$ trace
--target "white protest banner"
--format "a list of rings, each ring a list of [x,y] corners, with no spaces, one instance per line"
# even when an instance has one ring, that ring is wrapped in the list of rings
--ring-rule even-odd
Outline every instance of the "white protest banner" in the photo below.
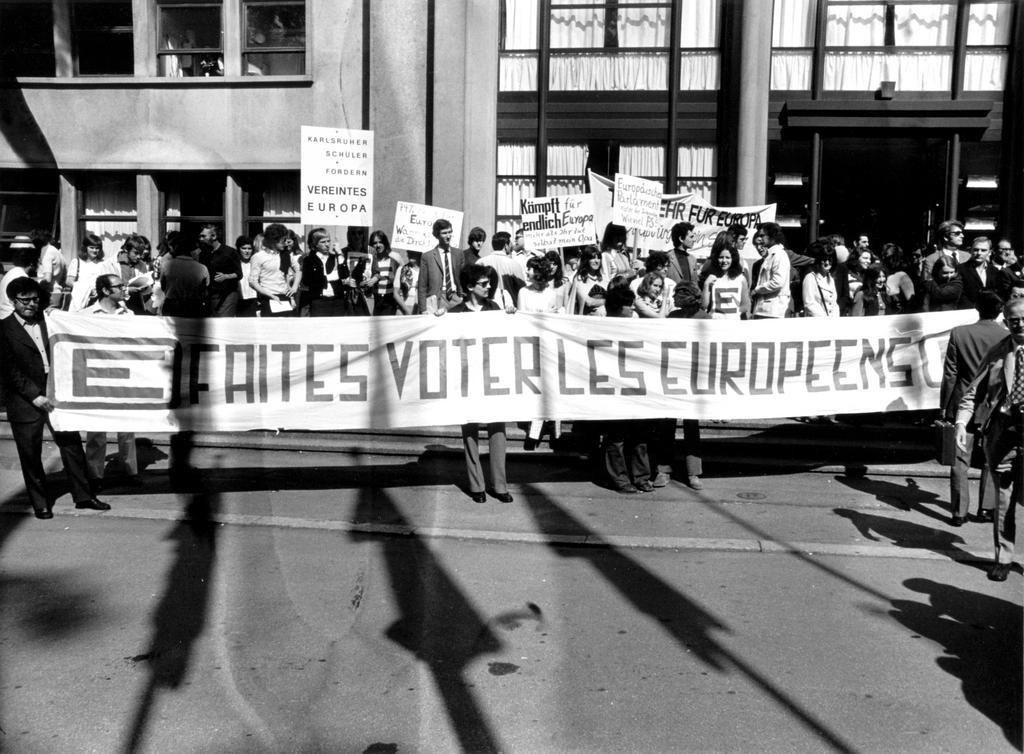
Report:
[[[588,183],[590,192],[594,198],[595,210],[595,229],[600,240],[608,224],[613,222],[612,202],[614,186],[614,181],[593,171],[588,171]],[[674,220],[670,223],[662,222],[652,228],[646,228],[637,232],[635,236],[639,248],[651,250],[664,250],[672,248],[670,233],[671,226],[677,221]],[[694,196],[691,192],[684,194],[661,194],[661,214],[667,217],[674,204],[689,199]]]
[[[525,248],[529,251],[562,247],[587,245],[597,243],[594,221],[594,200],[592,194],[572,194],[550,197],[521,199],[521,217]]]
[[[52,356],[48,397],[57,406],[50,419],[61,430],[132,431],[391,428],[536,419],[594,420],[678,417],[701,419],[743,419],[937,408],[949,329],[977,320],[973,311],[832,319],[805,318],[743,321],[680,319],[644,320],[498,312],[460,315],[360,318],[320,318],[179,320],[159,317],[86,317],[56,311],[49,319]]]
[[[632,230],[642,231],[660,227],[662,186],[656,182],[616,172],[613,199],[613,222]]]
[[[391,244],[392,248],[399,248],[419,252],[429,251],[437,245],[437,240],[432,233],[433,223],[439,219],[445,219],[452,223],[453,232],[451,245],[458,248],[463,222],[463,212],[425,205],[401,201],[397,203]]]
[[[300,214],[303,225],[329,225],[372,226],[373,208],[373,132],[369,131],[307,126],[301,126]]]
[[[693,195],[681,201],[671,203],[666,209],[666,225],[669,229],[678,222],[684,221],[693,224],[696,235],[696,245],[689,251],[699,258],[708,257],[717,234],[734,224],[741,225],[748,230],[744,247],[740,251],[743,258],[747,260],[755,260],[759,257],[752,243],[755,230],[760,223],[776,221],[777,204],[735,207],[721,207],[712,205],[698,195]],[[670,239],[668,245],[659,248],[665,251],[672,248]]]

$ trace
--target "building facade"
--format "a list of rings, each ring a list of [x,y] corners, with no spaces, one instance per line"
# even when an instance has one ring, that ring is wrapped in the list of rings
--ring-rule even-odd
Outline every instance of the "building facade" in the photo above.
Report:
[[[777,202],[794,247],[823,232],[868,233],[874,242],[920,243],[940,219],[958,216],[974,232],[1021,238],[1024,219],[1024,148],[1021,124],[1023,11],[1012,0],[513,0],[3,0],[0,5],[0,256],[13,234],[52,227],[70,255],[87,227],[114,249],[126,233],[137,230],[155,240],[171,229],[193,230],[206,221],[223,224],[227,241],[274,221],[298,224],[299,130],[303,124],[375,130],[375,226],[391,232],[395,202],[405,200],[464,210],[466,226],[490,229],[516,223],[520,198],[583,191],[587,168],[609,176],[618,171],[662,181],[667,192],[695,191],[724,206]]]

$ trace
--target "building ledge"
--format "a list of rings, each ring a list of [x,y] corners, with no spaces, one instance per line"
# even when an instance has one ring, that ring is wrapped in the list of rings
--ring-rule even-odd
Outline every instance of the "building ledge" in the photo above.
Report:
[[[882,128],[985,129],[991,125],[990,115],[995,102],[985,99],[959,100],[899,100],[846,99],[842,100],[787,100],[780,114],[780,124],[791,129],[807,129],[854,128],[859,127]]]
[[[178,78],[139,76],[53,77],[20,77],[0,83],[0,88],[41,89],[196,89],[207,88],[240,89],[244,88],[265,89],[310,87],[313,83],[313,77],[309,75],[295,76],[182,77]]]

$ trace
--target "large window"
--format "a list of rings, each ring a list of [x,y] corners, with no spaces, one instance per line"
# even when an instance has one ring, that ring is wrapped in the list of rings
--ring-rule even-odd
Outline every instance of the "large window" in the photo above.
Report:
[[[33,229],[44,229],[57,233],[58,177],[56,171],[42,170],[0,170],[0,260],[7,261],[9,257],[9,244],[15,235],[28,235]]]
[[[195,172],[191,173],[166,173],[157,177],[157,185],[160,192],[161,207],[160,222],[162,235],[172,231],[179,231],[185,235],[187,243],[195,243],[202,226],[207,223],[213,223],[223,227],[224,213],[224,196],[226,177],[222,172]]]
[[[719,87],[718,45],[719,0],[632,0],[628,3],[615,0],[555,0],[541,5],[541,0],[503,0],[503,44],[499,71],[501,91],[535,91],[537,87],[537,64],[539,55],[545,55],[549,68],[548,88],[552,91],[663,91],[668,88],[670,54],[680,55],[680,89],[685,90],[713,90]],[[539,50],[539,15],[543,6],[551,9],[546,19],[548,42],[547,49]],[[674,16],[680,30],[680,48],[674,52],[670,49],[671,27]]]
[[[816,48],[822,50],[820,77],[822,91],[876,91],[883,81],[893,81],[897,90],[950,92],[955,85],[967,91],[1001,91],[1005,84],[1005,73],[1013,10],[1012,0],[958,4],[952,0],[775,0],[772,45],[771,87],[776,90],[811,90]],[[955,82],[951,79],[959,56],[963,56],[962,80]],[[967,45],[956,48],[957,28],[964,24]],[[818,13],[824,11],[823,38],[816,41]],[[959,16],[961,8],[967,17]]]
[[[79,224],[82,232],[88,231],[100,236],[106,257],[115,258],[125,239],[137,230],[137,196],[135,175],[131,173],[95,173],[82,176],[77,182],[80,200]]]
[[[299,200],[299,174],[295,172],[260,172],[241,175],[238,178],[244,193],[245,219],[245,232],[251,236],[261,233],[268,224],[275,223],[282,223],[302,236],[304,231],[301,222]],[[233,245],[234,239],[229,239],[225,242]]]
[[[71,18],[75,67],[75,72],[80,75],[131,75],[134,70],[133,21],[131,0],[75,0],[71,5]]]
[[[0,2],[0,76],[32,76],[51,77],[55,75],[54,36],[53,31],[54,21],[51,3],[27,2]]]
[[[536,144],[518,142],[498,143],[497,160],[497,229],[511,232],[519,225],[521,199],[531,198],[536,195]]]
[[[288,75],[303,74],[305,70],[306,14],[304,2],[266,2],[248,1],[244,5],[243,71],[246,75]]]
[[[224,74],[223,55],[222,10],[220,3],[173,2],[164,0],[158,4],[158,47],[159,75],[169,77],[220,76]]]

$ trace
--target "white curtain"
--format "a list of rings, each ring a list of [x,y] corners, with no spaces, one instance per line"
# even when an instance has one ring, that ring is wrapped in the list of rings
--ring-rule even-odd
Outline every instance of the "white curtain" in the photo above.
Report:
[[[884,46],[884,5],[833,5],[829,6],[826,24],[826,46],[831,47],[864,46]]]
[[[931,3],[927,4],[899,5],[895,6],[895,41],[897,46],[947,46],[953,44],[953,21],[955,13],[955,5],[946,3]]]
[[[299,196],[298,185],[294,177],[288,176],[270,176],[265,184],[263,192],[263,216],[269,217],[300,216]]]
[[[815,34],[817,0],[774,0],[772,43],[772,47],[813,47]]]
[[[682,4],[680,16],[681,48],[691,48],[717,49],[718,45],[719,10],[720,0],[685,0]],[[769,0],[757,0],[762,3]]]
[[[621,145],[619,156],[619,172],[638,177],[658,179],[664,177],[665,154],[665,146],[657,145]]]
[[[669,47],[669,18],[670,10],[666,8],[641,8],[619,7],[617,15],[617,27],[618,43],[620,47]]]
[[[85,219],[84,229],[101,237],[105,258],[114,259],[127,237],[137,231],[137,220],[103,220],[103,216],[118,215],[136,215],[136,190],[134,176],[95,176],[88,179],[83,188],[82,195]]]
[[[520,215],[520,199],[535,197],[536,186],[534,178],[524,178],[502,177],[519,175],[534,176],[536,169],[536,148],[534,144],[520,143],[498,144],[497,174],[497,215]]]
[[[551,12],[550,39],[550,48],[600,48],[604,46],[605,28],[605,10],[596,8],[553,8]],[[592,4],[594,0],[555,0],[559,3],[568,5]]]
[[[951,55],[944,52],[911,52],[892,54],[881,52],[835,52],[826,54],[823,86],[828,91],[868,91],[877,89],[883,80],[895,81],[898,91],[945,91],[951,88]]]
[[[697,194],[713,205],[716,201],[716,182],[707,180],[680,180],[677,185],[677,189],[678,193],[692,193]]]
[[[557,196],[569,194],[578,194],[587,192],[586,180],[578,179],[549,179],[546,192],[546,196]]]
[[[560,176],[583,176],[588,155],[587,145],[569,144],[550,144],[547,149],[547,175]]]
[[[505,0],[506,24],[503,50],[537,50],[538,6],[538,0]]]
[[[964,74],[964,89],[968,91],[1002,91],[1005,86],[1005,74],[1007,62],[1007,56],[1005,52],[969,51],[966,56]]]
[[[717,145],[680,145],[677,152],[677,176],[686,178],[693,177],[716,177]]]
[[[538,61],[536,53],[504,53],[500,55],[499,66],[499,91],[537,91],[537,79]]]
[[[719,55],[717,51],[711,52],[681,52],[680,70],[680,91],[713,91],[719,89]]]
[[[1008,45],[1010,41],[1010,35],[1012,23],[1012,4],[1007,2],[990,2],[986,3],[973,3],[970,7],[968,22],[967,45]]]
[[[772,52],[770,88],[774,90],[810,90],[812,81],[813,52],[776,50]]]
[[[550,59],[549,87],[551,91],[662,91],[667,89],[668,53],[608,53],[581,55],[552,55]]]

